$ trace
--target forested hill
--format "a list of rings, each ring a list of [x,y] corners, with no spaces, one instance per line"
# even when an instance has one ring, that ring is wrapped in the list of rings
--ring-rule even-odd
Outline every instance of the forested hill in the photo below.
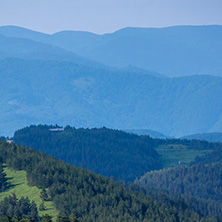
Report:
[[[89,171],[75,167],[45,155],[32,149],[0,141],[0,157],[2,161],[8,167],[17,170],[23,170],[27,171],[27,178],[30,185],[34,185],[40,188],[47,188],[47,193],[54,203],[55,207],[59,210],[62,215],[67,216],[72,215],[77,218],[76,221],[109,222],[127,221],[128,222],[142,221],[146,222],[157,221],[165,221],[169,222],[184,221],[190,222],[207,221],[221,221],[216,219],[205,219],[199,214],[191,210],[183,201],[177,202],[171,201],[166,197],[157,201],[153,197],[145,195],[141,193],[135,192],[118,185],[111,180],[95,174]],[[61,221],[71,222],[68,218]]]
[[[110,177],[110,176],[128,181],[133,180],[137,177],[141,176],[148,171],[162,168],[158,153],[153,149],[152,144],[144,141],[138,136],[133,134],[129,134],[122,131],[112,130],[106,128],[94,129],[78,129],[67,127],[62,131],[55,131],[53,126],[40,125],[38,126],[31,126],[15,132],[13,141],[17,144],[24,144],[37,150],[40,150],[48,154],[64,161],[93,171],[94,172]]]
[[[148,173],[135,182],[137,184],[148,190],[152,188],[159,190],[168,194],[172,197],[181,197],[186,199],[192,206],[194,208],[209,216],[212,215],[217,215],[222,219],[222,182],[221,177],[222,167],[222,163],[213,163],[211,164],[203,165],[203,164],[191,166],[192,167],[180,167],[158,171]]]
[[[105,176],[118,178],[127,181],[131,181],[143,175],[147,172],[153,170],[160,169],[165,166],[164,164],[172,160],[177,166],[179,160],[183,160],[184,154],[188,155],[191,160],[195,159],[196,155],[203,154],[207,151],[221,148],[222,144],[210,143],[205,141],[191,140],[167,139],[155,139],[148,136],[140,136],[133,134],[129,134],[125,132],[117,130],[113,130],[105,128],[100,128],[86,129],[82,128],[78,129],[70,127],[66,127],[62,130],[57,129],[57,126],[41,125],[36,126],[32,124],[32,126],[24,128],[15,132],[13,140],[17,144],[22,144],[42,151],[47,154],[75,165],[88,169]],[[157,153],[161,148],[161,156]],[[176,150],[181,149],[178,155]]]

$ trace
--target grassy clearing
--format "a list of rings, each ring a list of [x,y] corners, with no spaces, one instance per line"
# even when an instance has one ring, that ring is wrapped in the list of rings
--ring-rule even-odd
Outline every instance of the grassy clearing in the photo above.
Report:
[[[183,161],[183,165],[187,165],[194,160],[196,156],[201,156],[212,151],[213,150],[199,150],[191,149],[188,147],[183,145],[177,144],[170,144],[166,145],[162,145],[157,147],[156,150],[159,154],[161,157],[164,169],[165,168],[179,166],[179,161]]]
[[[26,175],[27,173],[24,171],[18,171],[12,170],[6,167],[5,167],[4,171],[6,172],[7,176],[8,179],[11,184],[11,186],[6,192],[0,193],[0,201],[1,201],[6,197],[11,195],[15,193],[19,200],[22,196],[29,198],[31,201],[34,200],[38,208],[42,202],[41,197],[40,199],[40,194],[42,190],[38,188],[35,186],[29,186],[28,183]],[[55,208],[52,201],[46,201],[44,202],[45,210],[41,211],[39,211],[39,215],[41,216],[45,214],[47,214],[53,217],[53,221],[55,221],[56,217],[59,213]]]

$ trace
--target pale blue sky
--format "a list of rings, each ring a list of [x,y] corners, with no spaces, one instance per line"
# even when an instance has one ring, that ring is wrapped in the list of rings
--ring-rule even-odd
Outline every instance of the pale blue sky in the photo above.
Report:
[[[16,25],[48,33],[53,33],[62,30],[84,30],[96,33],[103,33],[112,32],[121,28],[130,26],[137,27],[163,27],[177,25],[197,25],[222,24],[222,0],[0,0],[0,25]]]

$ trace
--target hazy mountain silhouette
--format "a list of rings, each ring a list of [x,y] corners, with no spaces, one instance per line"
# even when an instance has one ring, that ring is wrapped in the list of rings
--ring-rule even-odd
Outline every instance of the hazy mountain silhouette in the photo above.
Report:
[[[0,33],[6,36],[15,37],[26,38],[58,46],[65,49],[101,63],[112,66],[122,67],[131,65],[169,75],[170,76],[179,76],[200,74],[217,75],[222,76],[221,52],[222,50],[222,26],[180,26],[165,28],[126,28],[110,34],[98,35],[87,32],[67,31],[59,32],[52,35],[43,34],[22,28],[11,26],[6,26],[0,27]]]
[[[111,128],[124,129],[150,129],[161,132],[166,135],[181,136],[201,132],[222,131],[222,116],[221,112],[222,108],[222,78],[210,76],[194,76],[178,78],[169,78],[156,76],[151,73],[142,73],[134,71],[92,67],[84,66],[68,62],[13,59],[0,60],[1,101],[0,124],[1,134],[12,135],[13,131],[24,126],[31,124],[45,123],[76,126],[77,127],[99,127],[106,126]]]
[[[90,66],[99,67],[103,67],[103,65],[85,58],[74,53],[52,45],[32,40],[23,38],[11,37],[7,37],[3,35],[0,34],[0,59],[8,58],[10,57],[28,59],[37,59],[49,61],[50,60],[67,61],[79,64]]]

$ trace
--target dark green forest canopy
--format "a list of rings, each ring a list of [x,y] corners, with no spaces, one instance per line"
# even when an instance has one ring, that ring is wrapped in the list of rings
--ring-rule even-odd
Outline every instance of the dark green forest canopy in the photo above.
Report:
[[[16,196],[17,195],[11,195],[13,196],[5,197],[3,201],[0,202],[0,222],[15,221],[29,222],[36,221],[34,222],[40,221],[40,217],[39,217],[36,204],[33,202],[29,202],[31,201],[27,198],[22,197],[22,198],[18,200]]]
[[[7,166],[16,170],[23,170],[27,171],[27,178],[30,185],[35,185],[41,188],[48,188],[48,194],[52,199],[56,207],[62,215],[68,216],[72,214],[80,220],[91,221],[145,221],[193,221],[218,221],[215,219],[206,220],[199,214],[194,212],[183,202],[178,202],[170,201],[167,197],[157,201],[152,197],[138,192],[132,191],[119,185],[111,180],[95,174],[89,171],[75,167],[45,155],[45,154],[23,146],[16,146],[0,140],[0,156],[2,160]]]
[[[35,125],[16,131],[13,139],[16,144],[22,144],[42,151],[47,154],[75,165],[88,169],[105,176],[112,177],[128,181],[131,181],[143,175],[147,172],[152,170],[161,169],[162,165],[161,158],[155,150],[155,148],[161,145],[173,144],[177,144],[185,146],[191,149],[202,150],[212,150],[222,146],[222,144],[211,143],[204,141],[195,140],[165,139],[154,139],[148,136],[140,136],[133,134],[129,134],[122,131],[104,128],[84,129],[82,128],[78,129],[70,127],[65,127],[64,131],[51,131],[50,129],[55,129],[59,126],[50,126],[44,125],[34,126]]]
[[[143,175],[148,171],[161,168],[161,165],[158,153],[152,148],[152,139],[147,137],[150,142],[145,141],[138,136],[133,134],[129,134],[122,131],[112,130],[106,128],[94,129],[77,129],[69,127],[66,127],[64,131],[50,131],[50,129],[56,127],[48,126],[31,126],[15,132],[14,139],[13,139],[16,144],[24,144],[37,150],[41,150],[47,154],[70,163],[93,171],[102,175],[110,177],[110,176],[127,181],[131,181],[138,177]]]
[[[135,183],[148,190],[152,188],[163,191],[171,196],[172,198],[180,196],[190,202],[194,208],[209,216],[216,215],[220,216],[222,219],[222,180],[221,176],[222,172],[222,163],[214,163],[205,165],[201,164],[188,167],[180,167],[158,171],[148,173],[142,177]]]

